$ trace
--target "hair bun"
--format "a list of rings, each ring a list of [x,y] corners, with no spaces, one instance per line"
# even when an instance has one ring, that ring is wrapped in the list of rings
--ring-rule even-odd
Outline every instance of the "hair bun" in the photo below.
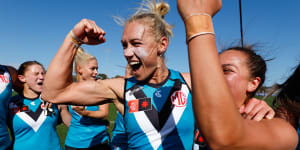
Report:
[[[84,52],[83,48],[79,47],[76,53],[78,55],[83,54],[81,53],[85,53]]]
[[[159,3],[157,4],[156,5],[156,9],[158,13],[159,13],[162,18],[164,17],[164,14],[165,16],[168,12],[170,8],[168,4],[166,3]]]

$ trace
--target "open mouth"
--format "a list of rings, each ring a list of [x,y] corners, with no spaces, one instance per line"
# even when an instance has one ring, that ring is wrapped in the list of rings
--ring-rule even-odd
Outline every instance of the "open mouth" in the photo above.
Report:
[[[41,86],[43,85],[43,82],[38,82],[37,84]]]
[[[129,64],[131,67],[133,71],[135,71],[139,69],[142,64],[141,62],[130,62]]]

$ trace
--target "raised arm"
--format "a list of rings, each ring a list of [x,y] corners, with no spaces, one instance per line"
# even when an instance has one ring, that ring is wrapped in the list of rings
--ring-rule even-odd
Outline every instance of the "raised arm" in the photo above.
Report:
[[[50,64],[46,74],[43,86],[42,99],[54,103],[65,103],[79,105],[94,105],[102,103],[102,101],[115,99],[120,100],[123,96],[123,89],[124,79],[115,79],[96,81],[83,81],[79,83],[73,83],[72,78],[72,69],[73,59],[77,51],[77,47],[83,44],[96,45],[105,42],[105,37],[104,39],[105,32],[101,28],[96,25],[94,21],[84,19],[74,26],[74,27],[66,37],[62,45],[55,56]]]
[[[206,139],[211,149],[285,149],[295,149],[297,142],[297,134],[293,128],[286,122],[280,119],[266,120],[259,122],[251,120],[243,119],[236,108],[237,108],[230,91],[225,80],[219,59],[214,36],[212,29],[212,24],[209,15],[212,16],[221,8],[221,0],[178,0],[178,10],[184,21],[186,29],[188,42],[189,62],[191,72],[192,90],[194,112],[198,126]]]

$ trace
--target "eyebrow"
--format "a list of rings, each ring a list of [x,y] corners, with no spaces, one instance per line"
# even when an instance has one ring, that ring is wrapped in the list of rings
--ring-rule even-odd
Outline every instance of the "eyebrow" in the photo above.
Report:
[[[231,64],[222,64],[222,67],[232,67],[237,68],[235,65]]]
[[[141,40],[139,41],[143,40],[139,38],[136,38],[128,40],[131,42],[137,40]],[[121,44],[122,43],[126,41],[121,40]]]

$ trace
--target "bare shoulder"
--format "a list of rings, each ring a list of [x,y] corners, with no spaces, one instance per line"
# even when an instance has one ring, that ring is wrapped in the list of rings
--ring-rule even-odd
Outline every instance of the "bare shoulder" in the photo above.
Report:
[[[190,73],[182,72],[181,74],[184,79],[187,83],[190,88],[191,88],[191,80]]]
[[[295,129],[295,128],[286,121],[282,119],[276,118],[275,118],[271,120],[266,120],[266,119],[259,122],[254,121],[250,120],[245,120],[246,124],[247,131],[246,135],[250,135],[245,137],[243,141],[249,142],[247,143],[255,146],[255,148],[260,148],[276,150],[276,149],[280,150],[284,149],[287,150],[291,149],[291,150],[296,148],[298,141],[298,135]]]

